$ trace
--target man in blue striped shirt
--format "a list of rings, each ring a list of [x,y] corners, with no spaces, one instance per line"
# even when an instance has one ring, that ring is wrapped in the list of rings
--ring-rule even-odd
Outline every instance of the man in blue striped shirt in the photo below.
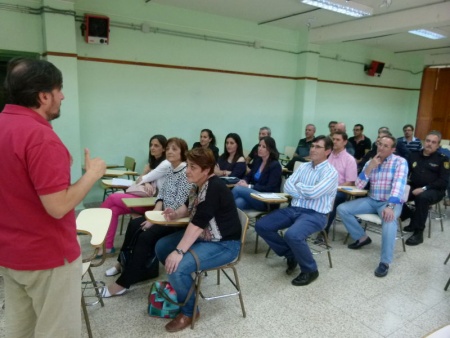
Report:
[[[290,275],[298,263],[301,273],[291,283],[296,286],[307,285],[317,278],[319,274],[316,263],[305,240],[312,234],[320,231],[326,226],[327,214],[331,211],[338,186],[338,174],[334,167],[326,160],[332,149],[333,143],[329,137],[319,136],[312,141],[310,152],[311,161],[300,166],[287,180],[284,187],[284,192],[292,196],[291,206],[274,211],[259,220],[255,226],[256,231],[269,245],[276,254],[287,258],[288,266],[286,273]],[[283,237],[279,235],[279,230],[288,228]]]
[[[377,150],[377,155],[368,162],[364,167],[355,183],[357,188],[362,189],[370,182],[370,189],[367,197],[358,199],[341,204],[337,209],[337,213],[342,220],[351,237],[357,241],[347,246],[350,249],[358,249],[366,245],[371,243],[371,239],[367,235],[355,217],[358,214],[372,214],[377,213],[382,220],[382,240],[381,257],[379,265],[375,272],[375,276],[379,277],[383,277],[387,275],[389,269],[389,265],[392,261],[396,235],[397,231],[397,221],[402,209],[402,203],[406,201],[404,194],[408,172],[408,166],[406,160],[399,156],[393,154],[396,147],[396,138],[386,135],[378,141]]]
[[[421,140],[415,137],[414,134],[414,128],[411,124],[407,124],[403,127],[404,137],[397,138],[397,143],[403,143],[410,152],[420,151],[422,149],[422,145]]]

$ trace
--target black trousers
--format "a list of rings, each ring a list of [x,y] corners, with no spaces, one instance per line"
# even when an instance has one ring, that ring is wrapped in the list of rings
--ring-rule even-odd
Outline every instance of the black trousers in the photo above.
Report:
[[[130,263],[117,280],[116,283],[123,287],[128,288],[133,284],[158,276],[157,271],[155,276],[155,269],[159,269],[159,263],[155,254],[155,245],[160,238],[181,230],[180,228],[176,227],[164,226],[155,224],[150,228],[145,231],[140,233],[137,239],[134,249],[133,257]],[[125,236],[121,251],[129,245],[133,239],[133,237],[140,228],[142,223],[145,221],[145,217],[139,217],[130,221]],[[155,260],[153,264],[149,264],[154,257]]]
[[[423,232],[425,228],[425,225],[428,215],[429,206],[438,202],[444,197],[445,193],[442,191],[431,189],[423,192],[416,196],[412,194],[413,188],[411,190],[408,201],[415,201],[415,211],[411,210],[405,203],[403,206],[401,217],[402,220],[409,218],[411,218],[410,226],[416,232]]]

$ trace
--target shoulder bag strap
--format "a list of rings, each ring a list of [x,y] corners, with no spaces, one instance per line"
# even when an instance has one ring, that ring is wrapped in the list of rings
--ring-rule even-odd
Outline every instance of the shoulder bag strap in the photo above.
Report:
[[[192,295],[194,291],[195,287],[195,280],[193,280],[192,283],[191,287],[188,293],[184,302],[183,303],[179,303],[175,302],[167,296],[168,295],[164,292],[163,287],[160,286],[160,287],[157,291],[159,295],[167,301],[173,304],[180,306],[180,307],[185,305]],[[190,252],[194,258],[197,267],[196,271],[197,273],[200,269],[200,262],[198,257],[196,253],[191,249],[187,251]]]

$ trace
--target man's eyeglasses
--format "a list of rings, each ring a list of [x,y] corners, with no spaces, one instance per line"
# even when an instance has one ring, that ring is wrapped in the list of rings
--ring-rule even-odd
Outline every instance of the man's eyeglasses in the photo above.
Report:
[[[312,149],[317,149],[326,148],[323,146],[317,145],[311,144],[310,147]]]

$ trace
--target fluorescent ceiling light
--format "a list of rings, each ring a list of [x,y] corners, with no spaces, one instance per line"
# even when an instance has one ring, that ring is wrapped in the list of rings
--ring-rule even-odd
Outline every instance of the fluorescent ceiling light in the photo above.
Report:
[[[447,37],[444,33],[436,29],[420,29],[418,30],[410,30],[409,33],[421,36],[426,38],[435,40],[439,39],[443,39]]]
[[[373,8],[351,1],[341,0],[301,0],[301,2],[310,5],[323,8],[329,10],[344,14],[355,17],[369,16],[373,14]]]

